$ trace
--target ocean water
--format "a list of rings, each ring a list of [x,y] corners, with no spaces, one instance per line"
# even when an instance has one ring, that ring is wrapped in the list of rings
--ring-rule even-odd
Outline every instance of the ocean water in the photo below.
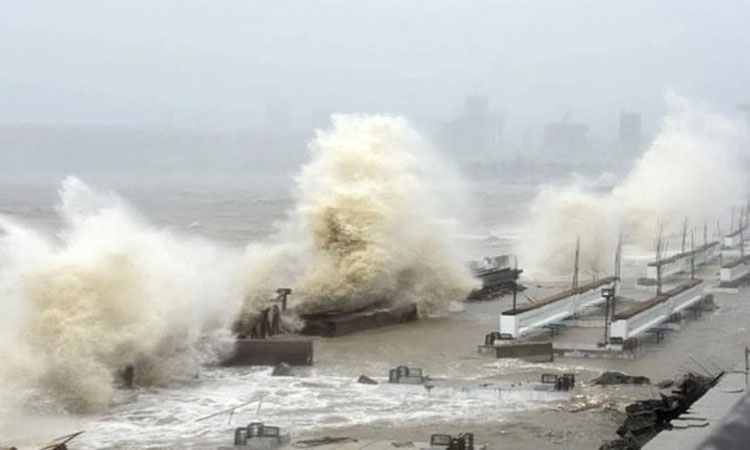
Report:
[[[298,436],[359,432],[381,438],[385,430],[416,440],[427,431],[475,429],[481,439],[494,440],[490,448],[506,448],[512,441],[519,449],[556,448],[561,441],[573,448],[586,448],[606,438],[614,431],[609,407],[596,407],[597,413],[573,415],[563,412],[584,401],[615,408],[633,399],[656,395],[647,389],[605,389],[589,386],[588,381],[606,368],[665,379],[692,367],[689,358],[726,367],[739,358],[739,350],[729,345],[716,346],[714,342],[740,342],[747,333],[745,322],[749,308],[742,296],[717,295],[719,310],[686,325],[681,332],[668,336],[665,343],[648,350],[639,361],[601,361],[561,360],[551,364],[530,364],[517,361],[498,361],[475,352],[484,334],[497,328],[497,311],[507,306],[508,300],[466,305],[463,311],[406,326],[392,327],[335,339],[316,339],[314,367],[299,369],[294,377],[270,377],[270,368],[230,369],[204,366],[193,379],[164,386],[117,391],[112,406],[97,414],[71,414],[46,401],[43,392],[38,392],[33,402],[19,413],[0,421],[0,442],[33,449],[52,437],[85,429],[72,448],[210,448],[231,443],[232,428],[255,420],[278,425]],[[295,201],[290,181],[267,181],[260,183],[236,183],[231,185],[134,183],[98,186],[118,192],[155,226],[203,237],[236,249],[272,234]],[[463,238],[469,258],[512,252],[527,218],[529,201],[538,190],[534,185],[481,182],[469,186],[479,213]],[[420,387],[367,386],[355,383],[361,373],[383,381],[389,368],[404,364],[423,368],[427,374],[437,378],[536,380],[543,371],[576,372],[583,385],[573,394],[466,392],[426,392]],[[55,209],[57,184],[7,183],[0,187],[0,212],[51,234],[60,227]],[[262,395],[263,401],[198,423],[201,418],[248,401]],[[566,414],[564,427],[580,427],[581,435],[561,435],[559,414]],[[526,432],[510,441],[499,431],[520,428]],[[642,263],[647,254],[633,250],[633,268]],[[714,276],[710,269],[704,276]]]
[[[499,395],[453,395],[427,394],[420,388],[397,393],[355,383],[359,371],[380,379],[392,365],[417,362],[434,376],[493,377],[500,373],[494,361],[473,356],[475,320],[483,320],[492,328],[492,314],[464,313],[458,323],[426,321],[418,326],[385,333],[365,333],[360,337],[316,343],[316,365],[295,379],[270,377],[270,369],[245,369],[203,368],[192,381],[166,386],[117,392],[113,405],[105,413],[92,415],[70,414],[46,400],[44,392],[37,392],[33,402],[20,414],[8,417],[0,423],[0,441],[32,446],[52,437],[85,428],[86,433],[76,440],[76,448],[169,448],[176,444],[200,448],[225,443],[235,424],[257,418],[279,424],[298,433],[310,433],[320,428],[365,425],[427,424],[453,421],[457,413],[465,420],[498,420],[513,411],[530,409],[561,400],[554,396],[531,393]],[[292,180],[232,183],[111,183],[100,180],[96,189],[116,192],[155,227],[203,238],[237,250],[272,235],[293,206],[295,197]],[[478,183],[472,187],[479,221],[467,224],[465,234],[459,237],[465,244],[467,259],[506,253],[511,249],[519,231],[508,225],[523,221],[524,203],[534,192],[533,186]],[[0,213],[53,237],[62,224],[56,210],[59,183],[4,182],[0,188]],[[265,395],[259,415],[253,405],[238,411],[230,425],[226,416],[195,424],[195,419],[239,404],[260,392]],[[445,353],[446,341],[463,342],[453,352]],[[372,344],[371,339],[389,341],[389,345]],[[405,343],[423,340],[423,345],[416,347]],[[450,326],[452,339],[441,331]],[[464,359],[468,347],[470,358]]]

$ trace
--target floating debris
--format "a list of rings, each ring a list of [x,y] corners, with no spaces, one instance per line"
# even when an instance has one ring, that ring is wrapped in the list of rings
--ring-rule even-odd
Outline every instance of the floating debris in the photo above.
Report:
[[[379,383],[378,382],[371,378],[364,375],[362,375],[358,378],[357,382],[363,384],[376,385]]]
[[[422,375],[422,368],[412,368],[405,366],[399,366],[389,371],[389,378],[388,382],[394,384],[423,384],[430,378]]]
[[[287,364],[287,363],[283,362],[282,363],[274,367],[274,368],[271,375],[274,376],[293,376],[293,372],[291,367]]]
[[[632,384],[640,385],[645,384],[650,384],[650,378],[643,376],[632,376],[621,373],[621,372],[608,371],[592,381],[593,384],[598,385],[609,385]]]
[[[260,422],[253,422],[244,427],[239,427],[234,430],[234,447],[220,447],[219,450],[231,450],[239,448],[250,450],[273,450],[291,441],[288,434],[282,435],[279,427],[275,426],[268,426]]]
[[[541,386],[539,387],[541,390],[552,389],[559,391],[569,391],[575,387],[575,374],[570,373],[561,375],[547,373],[541,375]]]

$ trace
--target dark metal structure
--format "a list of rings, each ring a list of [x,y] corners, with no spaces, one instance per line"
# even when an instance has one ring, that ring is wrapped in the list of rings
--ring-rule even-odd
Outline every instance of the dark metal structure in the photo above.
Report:
[[[445,448],[445,450],[474,450],[474,437],[473,433],[462,433],[455,437],[445,434],[433,434],[430,438],[430,447],[433,448],[437,447],[441,448]]]
[[[389,378],[388,382],[394,384],[421,384],[428,380],[430,377],[424,376],[421,368],[415,368],[404,366],[400,366],[389,370]]]
[[[416,304],[411,303],[404,305],[385,307],[380,309],[346,313],[335,311],[305,315],[301,316],[306,322],[300,334],[307,335],[329,337],[339,336],[361,331],[414,321],[418,319],[418,312]]]
[[[548,385],[553,386],[554,389],[558,391],[569,391],[575,387],[575,374],[571,373],[560,375],[547,373],[541,375],[541,383],[544,385]]]
[[[485,259],[481,264],[477,263],[473,263],[470,267],[473,276],[481,281],[481,288],[473,290],[467,297],[467,301],[474,301],[489,300],[512,292],[515,294],[519,289],[523,291],[523,287],[518,285],[518,278],[523,271],[518,269],[517,258],[513,267],[510,267],[510,256],[504,255]]]

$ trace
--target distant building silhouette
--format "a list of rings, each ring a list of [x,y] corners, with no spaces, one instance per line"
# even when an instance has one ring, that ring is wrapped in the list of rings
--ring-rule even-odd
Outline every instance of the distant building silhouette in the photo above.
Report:
[[[445,140],[450,150],[459,155],[464,159],[474,160],[497,159],[500,155],[500,147],[503,129],[502,115],[491,111],[489,107],[489,97],[485,95],[467,95],[464,101],[463,115],[447,123],[444,130]]]
[[[581,158],[586,156],[585,154],[588,149],[588,126],[584,124],[569,122],[566,120],[555,122],[549,122],[544,125],[543,134],[543,145],[545,153],[549,156],[562,159],[577,158]]]

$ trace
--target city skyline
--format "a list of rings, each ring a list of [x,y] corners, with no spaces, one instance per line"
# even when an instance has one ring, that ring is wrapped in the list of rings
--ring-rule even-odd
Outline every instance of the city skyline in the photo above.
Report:
[[[0,53],[5,65],[0,77],[0,123],[80,124],[155,127],[173,124],[186,128],[225,131],[257,127],[269,103],[281,99],[291,105],[289,121],[292,129],[310,121],[314,111],[403,114],[417,122],[450,118],[460,112],[463,95],[484,93],[490,97],[493,109],[505,114],[508,129],[518,129],[568,116],[589,125],[592,134],[616,134],[619,111],[639,110],[645,130],[652,130],[664,114],[663,95],[669,90],[726,111],[748,96],[744,81],[750,74],[750,62],[743,56],[750,43],[744,24],[750,5],[730,2],[733,7],[717,8],[703,2],[639,1],[605,4],[596,1],[566,2],[542,1],[532,7],[514,2],[476,2],[440,1],[407,5],[393,1],[327,1],[315,4],[287,1],[260,3],[232,0],[212,8],[197,0],[109,4],[88,0],[61,3],[13,1],[6,3],[0,22]]]

